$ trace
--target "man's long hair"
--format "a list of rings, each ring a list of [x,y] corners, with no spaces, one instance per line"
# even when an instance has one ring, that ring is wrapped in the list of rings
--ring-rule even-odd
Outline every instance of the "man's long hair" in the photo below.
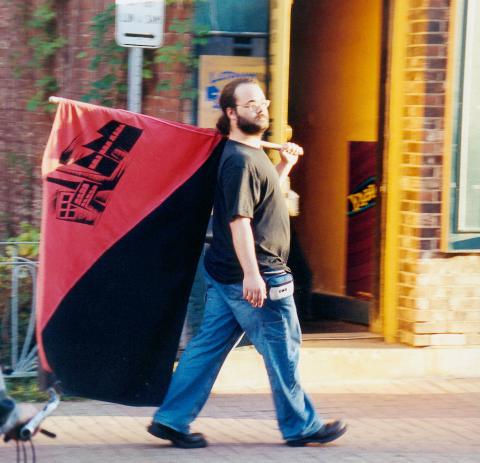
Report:
[[[222,111],[222,114],[218,120],[216,126],[218,130],[222,135],[227,136],[229,135],[231,128],[229,119],[226,112],[227,108],[236,108],[236,104],[235,91],[238,86],[242,84],[254,84],[258,85],[258,81],[256,79],[248,77],[244,77],[235,79],[228,83],[223,89],[220,96],[219,100],[219,104]]]

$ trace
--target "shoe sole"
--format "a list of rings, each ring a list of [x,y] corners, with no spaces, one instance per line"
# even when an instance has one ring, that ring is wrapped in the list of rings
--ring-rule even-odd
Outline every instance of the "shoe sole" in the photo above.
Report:
[[[325,444],[333,441],[337,439],[343,435],[348,430],[346,425],[337,432],[326,437],[313,440],[308,440],[308,437],[303,440],[301,439],[293,441],[287,441],[286,444],[292,447],[302,447],[306,446],[310,444]]]
[[[174,446],[180,448],[188,449],[199,448],[204,448],[208,446],[208,444],[206,441],[202,442],[192,443],[187,443],[179,441],[167,433],[157,430],[153,430],[152,426],[147,427],[147,432],[155,437],[162,439],[171,441]]]

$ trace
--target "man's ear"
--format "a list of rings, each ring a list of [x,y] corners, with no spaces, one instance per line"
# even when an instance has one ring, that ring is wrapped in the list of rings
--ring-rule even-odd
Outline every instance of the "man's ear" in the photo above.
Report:
[[[236,108],[228,107],[227,106],[226,111],[227,117],[231,120],[237,121],[237,115],[235,109]]]

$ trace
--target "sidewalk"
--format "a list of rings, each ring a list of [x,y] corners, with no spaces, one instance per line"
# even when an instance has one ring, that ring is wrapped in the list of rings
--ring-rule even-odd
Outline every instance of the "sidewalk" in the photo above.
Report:
[[[171,447],[168,442],[156,439],[146,433],[145,429],[153,412],[153,408],[133,408],[93,401],[62,403],[54,415],[47,420],[44,427],[58,434],[58,439],[51,440],[39,434],[35,439],[38,463],[74,463],[113,462],[117,463],[250,462],[277,462],[394,463],[398,462],[433,463],[480,463],[480,378],[474,379],[426,379],[409,381],[325,383],[323,393],[313,393],[312,397],[321,415],[328,418],[341,417],[348,421],[349,431],[338,441],[322,447],[290,448],[284,445],[276,426],[273,405],[269,394],[218,394],[211,397],[200,417],[193,426],[193,430],[204,432],[211,445],[206,449],[184,450]],[[15,447],[2,445],[0,449],[0,463],[15,462]]]

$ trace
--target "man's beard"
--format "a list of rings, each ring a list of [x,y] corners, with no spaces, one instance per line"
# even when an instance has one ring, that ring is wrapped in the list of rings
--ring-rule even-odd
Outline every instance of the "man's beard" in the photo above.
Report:
[[[251,121],[241,116],[237,112],[237,125],[240,130],[246,134],[251,135],[258,135],[262,134],[267,130],[269,125],[268,118],[260,119],[259,117],[257,121]]]

